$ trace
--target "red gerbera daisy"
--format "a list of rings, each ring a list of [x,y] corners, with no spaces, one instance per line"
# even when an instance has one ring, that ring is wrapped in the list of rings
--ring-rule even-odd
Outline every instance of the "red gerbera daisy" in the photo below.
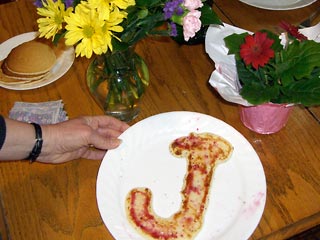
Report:
[[[288,23],[284,21],[281,21],[279,25],[279,26],[287,32],[292,36],[301,41],[306,40],[307,40],[307,37],[300,33],[298,28],[295,26]]]
[[[258,69],[260,65],[262,68],[270,59],[274,57],[274,51],[271,47],[274,41],[275,40],[267,38],[267,34],[265,33],[258,32],[253,35],[250,35],[246,36],[245,41],[240,47],[240,55],[241,57],[244,61],[246,65],[252,64],[253,68]]]

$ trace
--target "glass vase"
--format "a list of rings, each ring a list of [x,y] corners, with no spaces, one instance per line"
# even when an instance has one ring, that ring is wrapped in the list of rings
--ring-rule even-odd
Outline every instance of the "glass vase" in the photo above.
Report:
[[[149,74],[147,66],[143,59],[135,52],[133,47],[131,47],[121,51],[107,52],[106,54],[100,55],[95,57],[88,67],[87,74],[87,84],[93,96],[96,101],[104,111],[106,115],[110,115],[126,122],[133,120],[140,113],[140,100],[144,93],[149,83]]]

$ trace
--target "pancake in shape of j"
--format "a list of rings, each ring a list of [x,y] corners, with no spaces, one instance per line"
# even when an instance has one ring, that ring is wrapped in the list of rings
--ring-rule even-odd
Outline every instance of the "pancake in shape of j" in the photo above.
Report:
[[[138,232],[146,239],[151,240],[193,240],[202,228],[204,217],[209,199],[209,194],[212,176],[217,165],[229,159],[233,151],[233,147],[228,141],[221,137],[212,133],[191,133],[187,136],[183,136],[176,139],[170,144],[169,149],[173,156],[186,159],[188,164],[186,174],[184,180],[184,186],[181,192],[182,201],[180,209],[168,218],[164,218],[156,214],[152,207],[152,193],[149,188],[141,187],[133,188],[127,195],[125,203],[127,218],[134,228]]]

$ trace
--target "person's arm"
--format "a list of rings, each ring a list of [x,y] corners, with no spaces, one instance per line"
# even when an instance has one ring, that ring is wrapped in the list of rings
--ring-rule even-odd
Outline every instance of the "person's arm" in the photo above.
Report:
[[[0,115],[0,151],[2,147],[6,136],[6,126],[5,121],[2,115]]]
[[[34,127],[30,124],[23,122],[16,121],[9,119],[5,119],[5,126],[6,124],[5,130],[6,130],[4,142],[2,147],[0,151],[0,160],[17,160],[24,159],[28,156],[32,149],[35,143],[35,132]]]
[[[36,161],[47,163],[60,163],[79,158],[96,159],[102,159],[107,149],[112,149],[117,147],[121,141],[117,138],[121,133],[129,127],[126,123],[120,121],[114,118],[106,116],[95,116],[91,117],[87,116],[66,121],[61,123],[49,125],[41,125],[43,143],[41,153]],[[6,128],[6,137],[3,145],[0,151],[0,160],[21,160],[28,157],[35,144],[35,131],[34,126],[28,123],[21,122],[5,118]]]

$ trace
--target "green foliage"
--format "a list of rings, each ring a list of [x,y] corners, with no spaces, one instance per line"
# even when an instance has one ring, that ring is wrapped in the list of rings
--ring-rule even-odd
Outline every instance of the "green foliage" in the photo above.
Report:
[[[320,102],[320,68],[315,68],[309,78],[304,78],[299,81],[295,81],[291,83],[291,84],[287,86],[282,88],[283,94],[282,101],[285,102],[295,102],[300,103],[306,106],[318,105]]]
[[[201,9],[201,15],[200,19],[202,23],[202,25],[207,26],[205,25],[216,24],[222,24],[221,20],[219,18],[216,13],[212,10],[211,6],[208,5],[204,3],[204,5]]]
[[[117,42],[114,38],[114,49],[118,50],[127,46],[133,45],[143,38],[151,34],[154,29],[165,23],[162,8],[159,7],[159,4],[161,4],[161,0],[154,1],[152,0],[137,0],[135,6],[131,6],[127,9],[128,15],[121,25],[123,27],[124,31],[117,35],[121,40],[121,42]],[[157,33],[168,36],[169,34],[167,30],[159,31]]]
[[[224,39],[226,45],[229,50],[228,54],[235,54],[236,58],[236,59],[240,59],[239,51],[240,47],[240,45],[244,43],[244,40],[248,33],[236,34],[235,33],[228,36]]]

